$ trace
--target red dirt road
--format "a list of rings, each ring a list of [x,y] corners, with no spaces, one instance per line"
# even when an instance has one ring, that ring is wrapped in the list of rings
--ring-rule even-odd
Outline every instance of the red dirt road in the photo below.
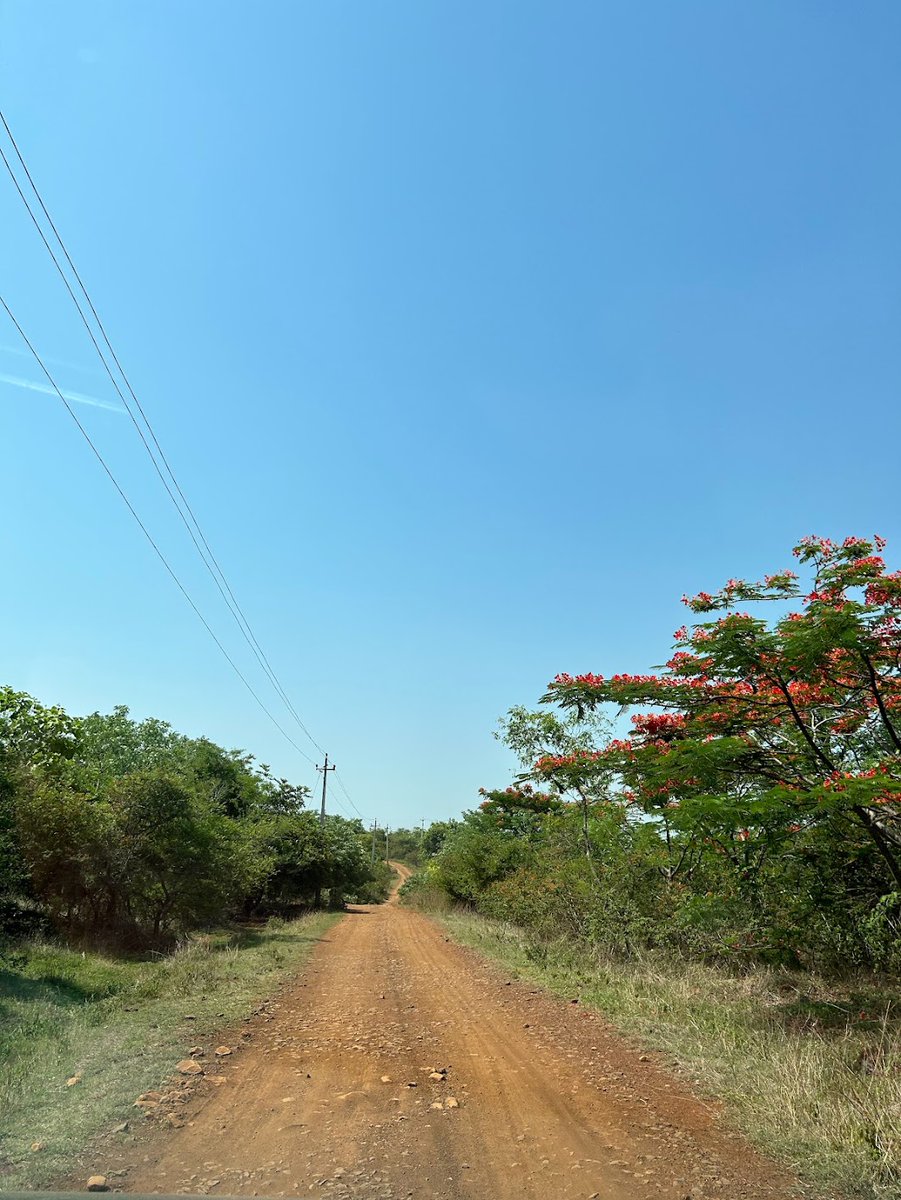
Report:
[[[128,1191],[349,1197],[379,1200],[571,1198],[604,1200],[786,1198],[802,1194],[788,1178],[717,1124],[715,1108],[694,1096],[659,1064],[628,1046],[597,1016],[519,983],[451,941],[429,919],[392,905],[352,910],[319,945],[306,971],[231,1039],[241,1050],[206,1071],[223,1082],[204,1081],[170,1119],[176,1128],[152,1127],[106,1161],[111,1183]]]

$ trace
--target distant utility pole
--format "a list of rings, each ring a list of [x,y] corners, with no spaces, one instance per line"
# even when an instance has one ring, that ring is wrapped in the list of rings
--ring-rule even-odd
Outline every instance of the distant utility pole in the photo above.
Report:
[[[378,828],[377,822],[372,822],[372,838],[371,861],[374,866],[376,859],[376,836]]]
[[[327,783],[328,772],[336,769],[334,765],[329,765],[328,755],[326,753],[324,764],[321,768],[317,763],[316,766],[317,771],[321,771],[323,775],[320,816],[320,825],[324,824],[326,813],[326,805]]]
[[[390,828],[386,826],[385,831],[385,858],[386,864],[389,860],[389,840]]]

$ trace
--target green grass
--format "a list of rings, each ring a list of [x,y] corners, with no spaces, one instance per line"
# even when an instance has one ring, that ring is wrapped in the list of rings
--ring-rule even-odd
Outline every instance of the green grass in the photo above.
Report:
[[[39,1187],[64,1174],[93,1135],[126,1120],[138,1120],[132,1103],[139,1094],[160,1084],[194,1044],[209,1046],[215,1032],[247,1013],[295,971],[341,914],[321,913],[292,922],[272,921],[265,927],[194,936],[173,954],[142,961],[115,958],[43,944],[22,947],[0,959],[0,1191]],[[68,1088],[66,1080],[77,1075],[80,1082]]]
[[[736,975],[699,964],[653,957],[627,962],[609,961],[568,943],[536,946],[521,929],[469,914],[451,913],[438,918],[454,938],[501,963],[513,973],[601,1010],[612,1023],[671,1057],[694,1084],[726,1101],[727,1118],[767,1153],[787,1164],[824,1193],[864,1200],[897,1200],[901,1195],[901,997],[897,986],[864,979],[841,987],[804,974],[767,969]]]

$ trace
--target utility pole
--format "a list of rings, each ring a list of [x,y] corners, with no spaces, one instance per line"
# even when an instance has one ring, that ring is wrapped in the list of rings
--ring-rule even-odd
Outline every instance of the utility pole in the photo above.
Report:
[[[323,775],[320,816],[320,825],[324,824],[326,813],[326,804],[327,782],[328,772],[336,769],[334,765],[329,765],[328,755],[326,753],[324,764],[321,768],[317,763],[316,766],[317,771],[321,771]]]
[[[386,826],[385,831],[385,858],[386,864],[389,860],[389,840],[390,828]]]
[[[372,839],[371,860],[373,867],[376,861],[376,836],[378,828],[377,822],[372,822]]]

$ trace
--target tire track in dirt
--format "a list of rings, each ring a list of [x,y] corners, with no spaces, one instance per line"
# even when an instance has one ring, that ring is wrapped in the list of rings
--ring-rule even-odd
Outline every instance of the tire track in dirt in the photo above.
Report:
[[[797,1197],[803,1193],[790,1179],[717,1123],[716,1107],[699,1099],[651,1057],[629,1047],[597,1016],[509,978],[472,952],[450,942],[428,918],[391,904],[353,909],[321,942],[304,973],[243,1028],[243,1050],[216,1068],[221,1085],[205,1080],[173,1119],[176,1128],[141,1129],[132,1142],[103,1160],[106,1173],[127,1191],[300,1196],[311,1194],[379,1200],[460,1200],[464,1198],[594,1200],[729,1200]]]

